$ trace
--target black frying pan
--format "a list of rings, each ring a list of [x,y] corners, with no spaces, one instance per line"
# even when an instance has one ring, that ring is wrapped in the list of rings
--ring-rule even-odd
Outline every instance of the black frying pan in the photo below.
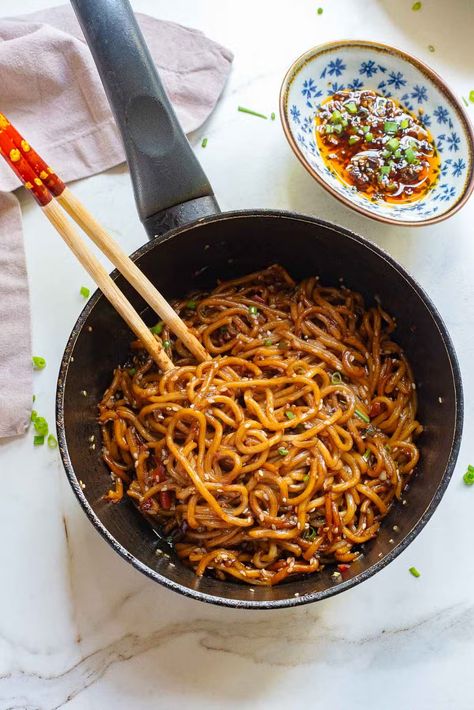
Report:
[[[72,0],[100,73],[124,141],[140,217],[151,241],[131,256],[169,300],[193,290],[213,287],[217,279],[234,277],[279,262],[297,279],[317,273],[323,283],[337,285],[341,276],[347,286],[363,292],[369,304],[377,296],[398,321],[397,337],[413,365],[419,388],[419,416],[426,428],[420,440],[421,460],[406,496],[406,505],[395,505],[383,524],[377,539],[365,545],[364,556],[353,564],[343,582],[333,579],[331,569],[271,588],[249,588],[241,584],[197,577],[176,559],[171,550],[128,501],[115,506],[102,500],[111,482],[101,458],[96,406],[112,377],[113,368],[127,359],[132,333],[99,291],[91,298],[74,327],[61,364],[57,393],[57,427],[62,458],[72,488],[92,523],[118,553],[151,578],[172,589],[196,599],[230,606],[272,608],[319,600],[354,586],[387,565],[410,543],[428,521],[444,492],[457,459],[462,427],[462,391],[459,369],[451,340],[435,307],[414,280],[383,251],[347,230],[307,216],[281,211],[245,211],[220,214],[209,184],[181,130],[158,77],[127,0]],[[123,279],[114,272],[117,284],[151,325],[157,319]]]

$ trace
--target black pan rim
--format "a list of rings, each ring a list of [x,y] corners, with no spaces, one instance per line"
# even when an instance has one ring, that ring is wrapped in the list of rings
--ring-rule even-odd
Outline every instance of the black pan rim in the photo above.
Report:
[[[167,588],[192,599],[225,607],[262,610],[267,609],[288,608],[323,600],[347,590],[370,578],[389,564],[417,537],[437,508],[452,476],[460,447],[463,424],[464,405],[461,373],[453,343],[441,316],[429,297],[415,279],[385,251],[365,238],[343,227],[309,215],[281,210],[260,209],[256,210],[239,210],[212,215],[172,230],[163,237],[156,237],[135,251],[130,257],[135,260],[166,240],[214,221],[260,217],[304,221],[337,232],[371,250],[390,265],[415,292],[425,305],[435,324],[445,347],[450,364],[455,398],[455,424],[448,461],[440,483],[431,501],[418,521],[403,540],[386,555],[358,575],[332,587],[297,597],[265,601],[255,601],[235,599],[207,594],[172,581],[141,562],[112,536],[93,510],[84,495],[69,457],[64,424],[64,391],[71,354],[90,313],[102,295],[97,289],[83,309],[71,332],[61,361],[56,392],[56,423],[60,455],[70,484],[80,504],[90,521],[99,533],[120,556],[149,578]],[[113,270],[111,278],[118,278],[118,270]]]

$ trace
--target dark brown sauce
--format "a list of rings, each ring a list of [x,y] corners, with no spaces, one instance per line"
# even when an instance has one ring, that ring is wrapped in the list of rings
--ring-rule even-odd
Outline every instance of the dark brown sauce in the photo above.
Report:
[[[440,170],[440,163],[433,138],[417,117],[402,107],[393,99],[382,96],[371,90],[337,92],[321,105],[315,118],[315,130],[317,143],[324,161],[343,183],[354,187],[372,201],[381,200],[391,203],[403,203],[414,202],[424,196],[437,180]]]

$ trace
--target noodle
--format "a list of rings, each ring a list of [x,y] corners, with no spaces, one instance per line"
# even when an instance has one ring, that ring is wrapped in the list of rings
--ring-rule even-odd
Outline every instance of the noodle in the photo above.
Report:
[[[361,553],[358,546],[376,536],[382,520],[416,466],[419,454],[413,440],[423,429],[416,419],[416,390],[409,364],[399,346],[390,339],[396,323],[379,305],[366,309],[361,295],[346,288],[324,288],[313,276],[296,285],[282,267],[274,266],[263,271],[220,284],[214,291],[174,303],[175,308],[214,359],[197,365],[181,343],[164,326],[161,336],[177,368],[161,374],[138,342],[133,344],[133,366],[118,368],[99,406],[104,460],[117,484],[107,497],[117,503],[126,493],[171,541],[179,557],[200,576],[209,571],[219,579],[232,578],[253,585],[275,585],[288,577],[318,571],[327,563],[348,564]]]

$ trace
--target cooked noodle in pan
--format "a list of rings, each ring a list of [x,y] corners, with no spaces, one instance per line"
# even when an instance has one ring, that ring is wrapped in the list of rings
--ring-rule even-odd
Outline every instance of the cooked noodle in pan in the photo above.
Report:
[[[296,284],[279,265],[220,285],[210,293],[198,293],[173,305],[213,358],[198,365],[162,323],[154,328],[177,368],[162,374],[138,342],[133,344],[134,355],[127,367],[118,367],[98,409],[103,441],[103,458],[116,484],[107,497],[117,503],[126,493],[172,543],[178,556],[199,575],[212,574],[219,579],[233,578],[250,585],[274,585],[291,576],[315,572],[331,562],[343,569],[360,554],[360,545],[375,537],[392,503],[399,497],[420,456],[413,439],[423,430],[416,418],[416,391],[411,369],[402,350],[391,338],[396,322],[378,305],[366,309],[361,295],[342,286],[335,288],[321,286],[315,277]]]

